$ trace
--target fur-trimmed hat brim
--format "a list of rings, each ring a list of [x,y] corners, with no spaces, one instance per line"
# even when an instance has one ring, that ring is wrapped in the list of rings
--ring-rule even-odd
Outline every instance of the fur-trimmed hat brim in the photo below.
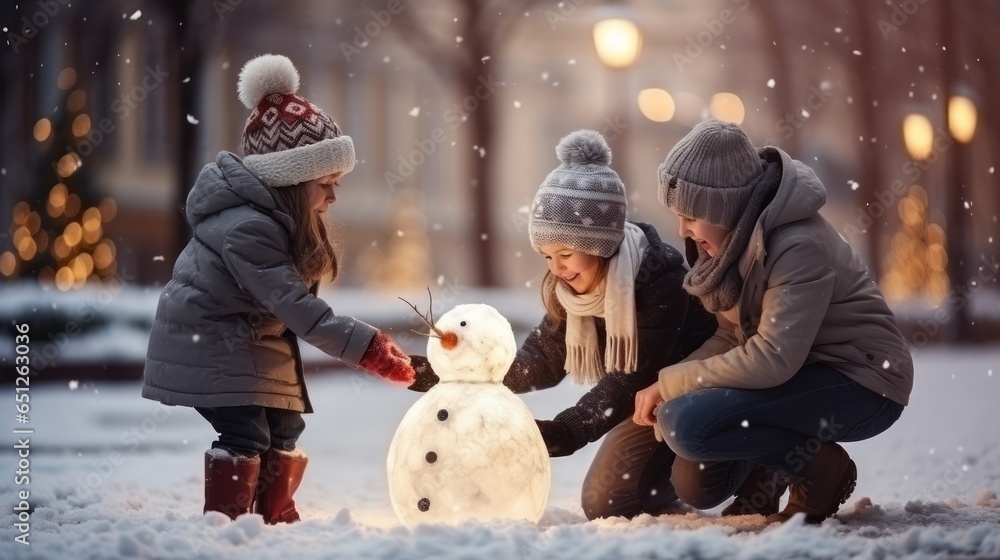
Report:
[[[339,172],[345,174],[353,170],[356,160],[352,138],[343,134],[335,138],[329,138],[313,144],[269,153],[248,155],[244,157],[243,162],[247,169],[265,184],[272,188],[296,185],[300,183],[334,174]]]

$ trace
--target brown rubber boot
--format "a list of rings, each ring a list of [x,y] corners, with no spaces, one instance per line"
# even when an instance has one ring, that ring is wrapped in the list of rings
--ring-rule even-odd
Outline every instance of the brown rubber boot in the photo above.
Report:
[[[762,467],[757,467],[752,471],[736,493],[736,499],[721,512],[721,516],[756,515],[761,515],[765,517],[778,513],[780,499],[788,487],[788,482],[781,474]]]
[[[205,499],[204,512],[217,511],[225,514],[235,520],[238,516],[249,512],[254,498],[261,462],[258,456],[251,457],[236,455],[222,449],[214,449],[205,453]]]
[[[841,504],[845,503],[855,488],[857,477],[856,465],[843,448],[836,443],[828,442],[822,444],[819,452],[812,462],[803,469],[792,481],[790,499],[784,510],[767,518],[769,523],[786,521],[797,513],[804,513],[806,523],[817,524],[837,513]]]
[[[301,519],[295,507],[293,496],[300,484],[309,458],[299,451],[288,453],[271,448],[262,455],[261,472],[256,494],[255,512],[261,514],[266,524],[291,523]]]

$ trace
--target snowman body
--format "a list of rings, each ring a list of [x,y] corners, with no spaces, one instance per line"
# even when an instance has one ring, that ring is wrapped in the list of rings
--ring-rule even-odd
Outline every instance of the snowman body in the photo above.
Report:
[[[471,520],[512,519],[539,520],[546,504],[551,478],[548,454],[532,414],[526,405],[501,382],[516,354],[516,344],[509,324],[493,307],[477,304],[457,306],[434,324],[440,336],[429,339],[428,359],[441,381],[415,403],[404,416],[391,442],[387,462],[390,498],[397,516],[407,527],[422,523],[456,524]]]

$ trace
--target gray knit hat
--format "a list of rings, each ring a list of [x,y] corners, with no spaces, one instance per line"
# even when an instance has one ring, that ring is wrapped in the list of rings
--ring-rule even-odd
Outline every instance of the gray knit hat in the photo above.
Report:
[[[617,173],[609,167],[612,155],[610,148],[601,134],[592,130],[579,130],[564,137],[556,147],[556,155],[562,163],[547,176],[539,188],[530,208],[528,227],[529,239],[534,250],[538,251],[540,246],[551,243],[563,245],[580,252],[607,258],[614,254],[623,240],[627,208],[624,186]]]
[[[680,214],[699,219],[711,224],[729,229],[734,227],[763,171],[763,164],[758,152],[745,133],[737,124],[712,119],[699,123],[672,148],[658,169],[658,198],[661,203]]]

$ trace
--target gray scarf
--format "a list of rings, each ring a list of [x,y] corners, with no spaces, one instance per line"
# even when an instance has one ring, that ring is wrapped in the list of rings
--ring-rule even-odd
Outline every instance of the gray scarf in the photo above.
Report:
[[[703,306],[710,312],[718,312],[732,309],[736,304],[742,289],[743,280],[739,273],[737,262],[748,244],[758,218],[777,190],[781,180],[782,166],[778,163],[765,162],[765,169],[758,177],[754,188],[743,213],[732,231],[726,236],[714,257],[709,256],[705,250],[688,239],[686,241],[689,257],[692,247],[696,248],[698,256],[684,280],[683,287],[690,294],[699,298]]]

